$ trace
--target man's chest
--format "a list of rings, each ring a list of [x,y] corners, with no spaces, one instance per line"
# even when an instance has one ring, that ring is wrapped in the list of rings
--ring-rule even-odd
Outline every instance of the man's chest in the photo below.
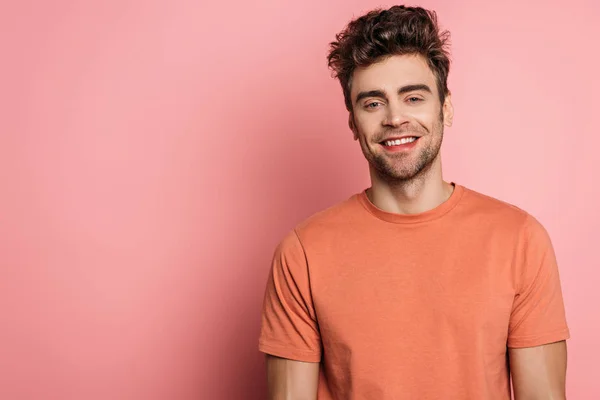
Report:
[[[330,252],[320,257],[312,257],[311,277],[315,307],[322,338],[325,344],[334,343],[353,352],[395,351],[403,355],[411,347],[417,346],[430,352],[469,351],[475,342],[484,351],[504,351],[514,295],[514,274],[510,249],[502,249],[486,240],[473,244],[476,248],[449,240],[449,243],[423,242],[416,246],[407,243],[375,243],[355,249],[341,247],[339,253],[334,253],[335,246],[330,247]]]

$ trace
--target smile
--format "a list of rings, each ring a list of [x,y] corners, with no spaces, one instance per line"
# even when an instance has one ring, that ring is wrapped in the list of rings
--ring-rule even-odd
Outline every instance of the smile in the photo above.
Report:
[[[388,147],[401,145],[411,143],[417,140],[417,137],[404,137],[404,138],[392,140],[389,140],[382,142],[385,146],[389,146]]]

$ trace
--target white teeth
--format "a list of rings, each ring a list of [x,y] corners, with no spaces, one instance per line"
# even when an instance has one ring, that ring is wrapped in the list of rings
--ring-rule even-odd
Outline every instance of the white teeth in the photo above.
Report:
[[[405,138],[394,140],[389,140],[384,143],[387,146],[391,146],[400,145],[408,143],[410,143],[416,140],[416,138],[414,137],[405,137]]]

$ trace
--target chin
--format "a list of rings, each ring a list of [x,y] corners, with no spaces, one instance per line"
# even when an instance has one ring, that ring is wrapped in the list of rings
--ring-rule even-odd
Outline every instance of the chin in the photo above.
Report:
[[[378,174],[383,180],[388,181],[406,181],[410,180],[414,178],[418,175],[420,171],[416,171],[412,169],[408,170],[406,169],[398,170],[394,170],[390,168],[376,168]]]

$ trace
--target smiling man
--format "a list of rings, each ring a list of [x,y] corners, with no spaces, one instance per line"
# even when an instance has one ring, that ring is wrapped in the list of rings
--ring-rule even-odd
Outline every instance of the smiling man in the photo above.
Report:
[[[547,232],[535,218],[519,208],[443,179],[440,150],[445,126],[452,125],[453,109],[447,83],[449,67],[447,33],[439,31],[434,13],[420,8],[398,6],[370,12],[350,23],[331,45],[328,62],[342,85],[351,130],[370,166],[371,187],[341,203],[317,213],[291,230],[275,251],[264,300],[259,349],[267,355],[267,376],[270,399],[492,399],[505,400],[511,398],[511,378],[516,399],[560,399],[565,397],[566,341],[569,337],[555,255]]]

